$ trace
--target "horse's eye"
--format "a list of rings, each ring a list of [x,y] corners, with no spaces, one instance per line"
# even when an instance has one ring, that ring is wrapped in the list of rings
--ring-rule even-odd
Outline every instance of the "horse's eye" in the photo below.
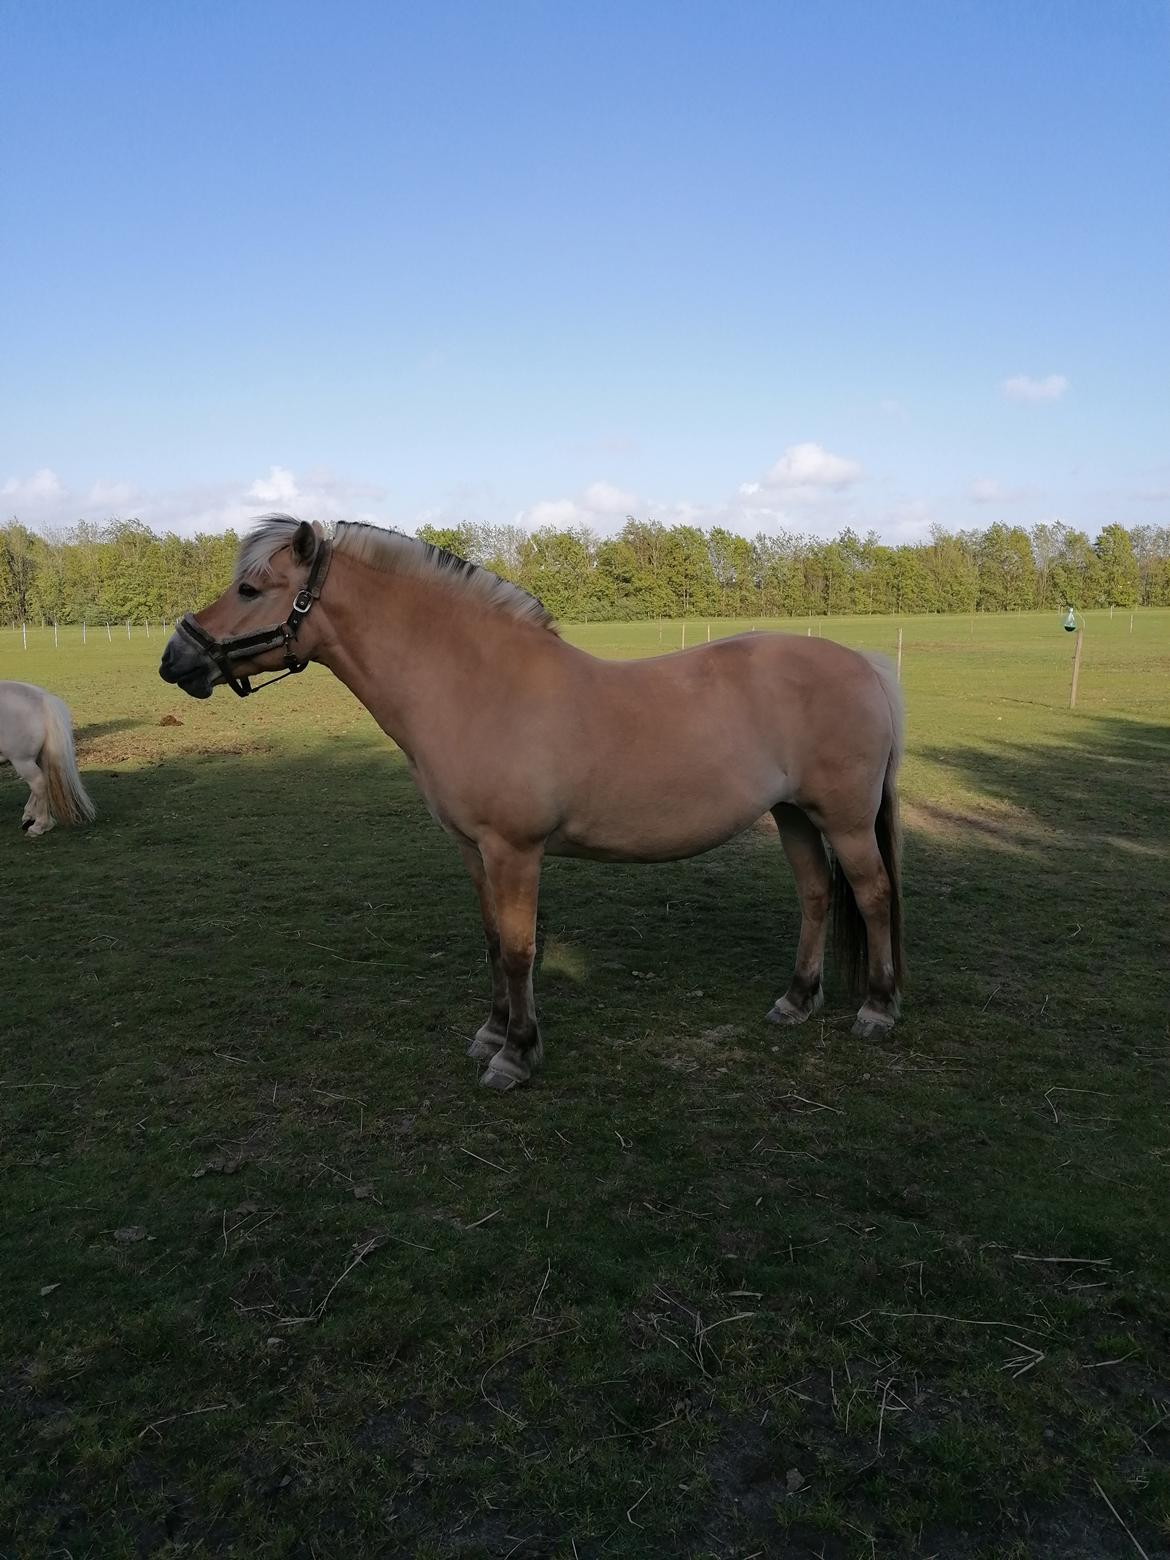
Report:
[[[258,596],[261,592],[254,586],[246,582],[240,584],[238,588],[239,595],[247,599],[251,599]]]

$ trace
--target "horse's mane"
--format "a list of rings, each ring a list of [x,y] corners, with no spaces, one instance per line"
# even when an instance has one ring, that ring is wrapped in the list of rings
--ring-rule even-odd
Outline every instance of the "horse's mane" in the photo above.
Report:
[[[555,620],[539,600],[526,591],[489,570],[423,540],[369,524],[343,521],[336,524],[331,539],[336,553],[379,571],[409,576],[438,575],[465,595],[503,614],[557,633]],[[262,579],[270,575],[271,558],[290,542],[300,522],[293,516],[273,512],[260,518],[240,544],[234,578],[254,577]]]

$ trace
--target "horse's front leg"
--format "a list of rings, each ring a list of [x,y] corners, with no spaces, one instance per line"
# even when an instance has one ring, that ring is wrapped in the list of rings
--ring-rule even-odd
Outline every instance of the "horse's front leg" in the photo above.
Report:
[[[542,1059],[543,1052],[535,1010],[532,975],[535,952],[535,934],[542,847],[517,849],[496,838],[480,846],[499,942],[499,956],[507,997],[507,1023],[505,1041],[492,1057],[480,1081],[486,1086],[504,1091],[528,1080]]]
[[[509,1012],[508,988],[501,955],[500,938],[491,888],[488,882],[483,860],[477,846],[460,843],[460,849],[467,869],[475,887],[480,907],[491,977],[491,1008],[488,1018],[478,1029],[468,1048],[468,1055],[479,1060],[491,1060],[507,1040]]]

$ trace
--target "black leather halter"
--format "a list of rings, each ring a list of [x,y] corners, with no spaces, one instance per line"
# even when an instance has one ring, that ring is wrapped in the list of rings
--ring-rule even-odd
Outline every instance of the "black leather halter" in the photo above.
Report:
[[[293,650],[299,626],[321,594],[330,563],[331,543],[323,539],[318,543],[304,588],[295,596],[290,614],[284,623],[248,634],[215,639],[188,613],[176,624],[176,630],[213,661],[229,687],[242,698],[292,674],[302,672],[309,663],[296,657]],[[272,650],[283,648],[285,671],[252,689],[249,677],[238,677],[233,674],[232,664]]]

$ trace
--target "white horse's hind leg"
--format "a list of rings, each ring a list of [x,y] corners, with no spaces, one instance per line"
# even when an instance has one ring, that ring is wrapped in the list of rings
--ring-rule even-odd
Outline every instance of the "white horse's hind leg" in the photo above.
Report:
[[[46,778],[38,763],[32,758],[12,758],[12,766],[30,787],[30,794],[22,816],[22,827],[29,836],[42,836],[56,825],[48,806],[48,790]]]

